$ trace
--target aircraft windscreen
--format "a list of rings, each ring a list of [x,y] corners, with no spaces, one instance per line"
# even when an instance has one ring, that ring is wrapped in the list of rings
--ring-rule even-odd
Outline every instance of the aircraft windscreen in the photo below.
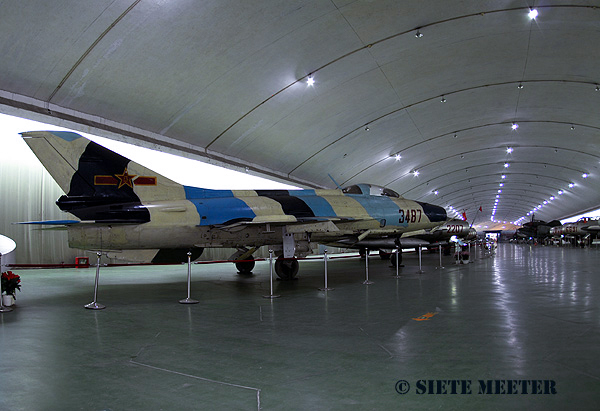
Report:
[[[349,186],[343,189],[343,193],[348,194],[367,194],[375,196],[384,196],[396,198],[400,198],[401,197],[398,193],[393,190],[381,186],[361,184],[362,185],[355,185]]]

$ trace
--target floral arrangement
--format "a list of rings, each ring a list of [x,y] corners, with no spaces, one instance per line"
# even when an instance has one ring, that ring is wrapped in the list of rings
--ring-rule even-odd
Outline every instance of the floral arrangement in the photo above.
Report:
[[[12,295],[16,299],[15,291],[20,290],[21,284],[20,286],[21,281],[20,276],[15,274],[11,271],[1,273],[1,291],[7,295]]]

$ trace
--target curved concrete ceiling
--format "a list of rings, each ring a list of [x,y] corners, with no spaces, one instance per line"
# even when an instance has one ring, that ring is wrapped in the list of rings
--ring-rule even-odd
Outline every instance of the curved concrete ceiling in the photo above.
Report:
[[[409,198],[466,211],[470,221],[482,207],[478,220],[514,221],[534,211],[537,219],[553,220],[599,207],[600,113],[600,54],[595,50],[600,42],[600,10],[598,1],[537,1],[538,18],[528,18],[529,4],[523,1],[382,0],[378,1],[328,0],[166,1],[38,1],[3,3],[0,7],[0,111],[43,120],[110,137],[123,136],[138,142],[158,144],[311,187],[333,187],[329,174],[342,185],[365,182],[388,186]],[[316,83],[306,84],[310,75]]]

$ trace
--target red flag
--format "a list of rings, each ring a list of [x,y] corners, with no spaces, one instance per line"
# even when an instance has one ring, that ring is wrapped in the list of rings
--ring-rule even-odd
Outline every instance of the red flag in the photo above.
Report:
[[[465,213],[463,210],[462,214],[463,220],[466,221],[467,221],[466,211]]]
[[[480,205],[479,210],[481,212],[482,212],[482,208]]]

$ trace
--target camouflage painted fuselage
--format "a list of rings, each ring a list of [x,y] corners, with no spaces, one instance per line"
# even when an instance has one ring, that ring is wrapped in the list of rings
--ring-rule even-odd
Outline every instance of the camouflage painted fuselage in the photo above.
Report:
[[[443,208],[429,204],[405,199],[388,189],[363,183],[343,190],[212,190],[180,185],[75,133],[61,132],[31,132],[23,134],[29,145],[66,194],[56,202],[60,209],[76,216],[78,220],[62,221],[69,229],[69,243],[71,247],[96,250],[155,249],[180,249],[194,247],[255,247],[270,245],[277,249],[286,249],[285,243],[293,245],[295,255],[307,254],[310,242],[331,243],[344,239],[356,242],[369,238],[398,238],[405,232],[436,227],[446,220],[446,213]]]

